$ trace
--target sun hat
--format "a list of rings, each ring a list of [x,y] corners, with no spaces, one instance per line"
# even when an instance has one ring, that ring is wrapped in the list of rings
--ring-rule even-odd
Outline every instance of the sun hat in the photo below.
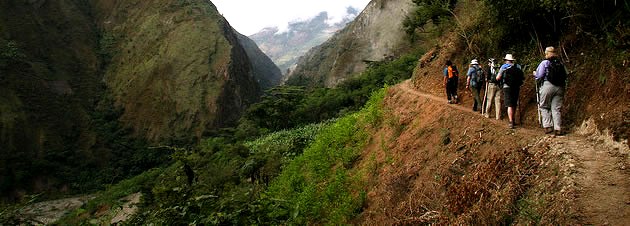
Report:
[[[474,59],[469,63],[472,65],[478,65],[478,61],[475,59]]]
[[[515,60],[512,55],[513,54],[506,54],[506,57],[505,55],[504,60],[511,61],[515,61]]]
[[[545,52],[545,53],[550,52],[551,53],[555,53],[555,48],[551,46],[550,47],[546,47]]]

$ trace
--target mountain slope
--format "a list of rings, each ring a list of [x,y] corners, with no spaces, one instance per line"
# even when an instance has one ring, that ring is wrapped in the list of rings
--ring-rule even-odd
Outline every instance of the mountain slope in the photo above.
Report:
[[[116,101],[115,105],[124,109],[120,120],[132,127],[136,134],[153,141],[185,139],[192,134],[198,139],[209,129],[226,126],[236,121],[244,108],[255,101],[260,91],[253,76],[252,67],[245,51],[239,43],[237,35],[212,4],[206,1],[182,1],[176,2],[155,0],[137,2],[97,0],[98,23],[106,32],[115,38],[111,62],[105,73],[105,80]]]
[[[299,59],[296,67],[288,76],[287,84],[331,87],[356,73],[364,71],[367,66],[365,61],[383,61],[389,56],[395,56],[402,49],[408,49],[402,25],[403,20],[413,8],[413,3],[408,0],[375,0],[370,2],[356,19],[324,43],[312,49]]]
[[[18,198],[26,193],[51,191],[72,192],[94,189],[106,183],[114,182],[167,161],[167,152],[148,149],[146,139],[151,144],[193,144],[210,131],[233,124],[239,117],[244,108],[256,101],[260,93],[248,55],[239,42],[237,35],[210,1],[121,1],[113,0],[85,1],[72,0],[68,1],[3,1],[0,5],[0,108],[0,189],[7,199]],[[271,68],[276,67],[268,61],[260,63]]]
[[[268,89],[280,84],[282,80],[282,74],[280,70],[270,58],[261,51],[254,41],[246,36],[234,31],[237,35],[240,43],[243,47],[248,56],[250,61],[252,65],[253,75],[256,79],[257,82],[263,90]]]
[[[346,26],[346,24],[356,17],[358,13],[356,9],[349,7],[347,10],[347,14],[341,21],[331,25],[328,21],[330,19],[327,12],[322,12],[313,18],[303,21],[290,22],[286,31],[281,31],[276,27],[266,28],[259,32],[250,36],[271,59],[276,63],[283,73],[294,68],[298,58],[306,53],[310,49],[322,43],[331,37],[337,31]]]
[[[75,1],[32,1],[28,2],[2,1],[0,5],[0,93],[0,190],[3,199],[11,199],[20,196],[21,188],[34,188],[40,191],[53,187],[69,189],[68,185],[60,185],[62,178],[79,178],[66,170],[73,165],[97,165],[100,158],[104,158],[103,153],[91,147],[98,146],[91,116],[102,91],[99,73],[100,61],[97,54],[98,44],[98,37],[85,4]]]

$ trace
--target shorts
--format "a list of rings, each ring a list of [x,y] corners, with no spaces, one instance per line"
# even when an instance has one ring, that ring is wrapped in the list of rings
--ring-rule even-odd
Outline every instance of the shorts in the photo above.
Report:
[[[515,107],[518,105],[518,101],[519,97],[520,87],[515,87],[517,88],[504,86],[503,88],[504,98],[505,102],[504,102],[506,107]]]

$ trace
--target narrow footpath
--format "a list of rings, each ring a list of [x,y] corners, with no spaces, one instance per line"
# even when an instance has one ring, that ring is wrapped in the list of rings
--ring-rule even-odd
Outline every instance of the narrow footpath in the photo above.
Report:
[[[578,219],[585,225],[630,225],[630,151],[627,144],[612,141],[610,137],[602,134],[595,129],[582,126],[584,128],[577,128],[574,133],[559,137],[543,135],[542,129],[518,128],[519,132],[541,137],[541,142],[545,142],[549,147],[551,152],[557,153],[565,159],[556,159],[563,162],[561,171],[569,172],[567,177],[562,178],[562,183],[575,185],[576,197],[566,197],[573,199],[579,214]],[[399,85],[400,89],[412,95],[446,103],[444,98],[421,92],[411,87],[411,81],[407,80]],[[457,105],[448,105],[462,111],[473,112],[470,108]],[[501,121],[488,119],[498,126],[508,127]]]

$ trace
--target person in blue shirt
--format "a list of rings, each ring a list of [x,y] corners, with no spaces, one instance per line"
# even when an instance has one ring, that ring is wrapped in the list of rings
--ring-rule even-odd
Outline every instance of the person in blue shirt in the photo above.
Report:
[[[510,54],[506,54],[505,59],[504,57],[505,63],[501,67],[497,75],[496,80],[502,81],[503,85],[504,98],[508,116],[509,122],[509,126],[512,130],[514,128],[515,114],[515,110],[518,104],[520,88],[523,82],[524,77],[520,65],[514,64],[515,58]]]
[[[447,99],[449,104],[457,103],[458,101],[457,91],[458,81],[458,71],[456,66],[449,60],[447,60],[446,63],[446,67],[444,70],[444,79],[443,83],[446,90]]]
[[[479,65],[477,60],[473,59],[470,64],[467,74],[467,78],[466,89],[470,88],[473,95],[474,101],[472,109],[473,111],[477,111],[479,105],[479,109],[483,108],[480,96],[480,91],[482,87],[483,83],[483,75],[482,69]]]
[[[562,123],[561,116],[561,110],[563,103],[565,78],[561,81],[554,85],[548,78],[549,73],[553,62],[559,66],[559,70],[564,70],[564,74],[566,75],[566,70],[558,58],[554,47],[547,47],[545,50],[545,59],[539,65],[534,73],[535,79],[542,82],[539,93],[540,95],[539,108],[542,118],[543,129],[545,127],[545,133],[548,134],[553,132],[557,135],[563,135],[561,124]]]

